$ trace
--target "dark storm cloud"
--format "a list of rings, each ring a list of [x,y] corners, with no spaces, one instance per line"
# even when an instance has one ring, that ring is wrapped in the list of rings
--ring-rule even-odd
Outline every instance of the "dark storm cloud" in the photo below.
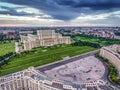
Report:
[[[68,5],[74,8],[88,7],[89,8],[97,10],[101,10],[115,8],[120,8],[120,0],[55,0],[58,4],[63,5]]]
[[[23,11],[21,12],[17,12],[16,9],[12,8],[2,7],[4,9],[6,9],[1,11],[0,10],[0,14],[6,14],[7,15],[8,14],[12,16],[12,15],[19,16],[32,16],[37,14],[31,13],[27,13]]]
[[[120,9],[120,0],[0,0],[0,1],[16,4],[21,5],[25,5],[35,8],[39,9],[43,11],[49,15],[50,15],[54,18],[57,19],[66,20],[70,20],[75,18],[79,16],[80,16],[81,13],[86,13],[84,14],[92,13],[108,11],[115,9]]]

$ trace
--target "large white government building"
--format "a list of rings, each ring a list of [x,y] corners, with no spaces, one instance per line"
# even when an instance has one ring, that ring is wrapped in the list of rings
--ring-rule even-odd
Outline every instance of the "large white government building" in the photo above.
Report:
[[[107,58],[113,65],[114,63],[114,65],[117,69],[120,77],[120,54],[117,52],[120,52],[120,45],[111,45],[113,46],[103,47],[100,49],[100,54],[101,56]]]
[[[95,83],[82,83],[80,84],[79,82],[79,84],[66,81],[64,81],[56,79],[51,78],[45,75],[39,71],[34,69],[34,67],[33,67],[26,69],[26,70],[15,73],[8,75],[0,77],[0,90],[90,90],[87,88],[97,88],[95,89],[93,90],[98,90],[97,87],[97,84]]]
[[[62,36],[60,33],[56,33],[55,30],[38,30],[37,33],[37,35],[28,34],[27,36],[23,36],[23,35],[20,37],[21,39],[22,44],[23,42],[24,50],[30,50],[35,47],[42,46],[50,46],[58,44],[70,44],[71,42],[71,41],[70,37],[66,36]]]

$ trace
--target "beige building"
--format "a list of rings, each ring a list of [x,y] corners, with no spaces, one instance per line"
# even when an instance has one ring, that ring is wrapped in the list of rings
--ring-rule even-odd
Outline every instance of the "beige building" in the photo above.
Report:
[[[15,42],[15,52],[18,53],[23,51],[22,47],[19,42]]]
[[[111,45],[113,46],[104,47],[100,49],[100,55],[106,58],[112,63],[114,64],[117,69],[119,73],[119,77],[120,75],[120,54],[117,53],[120,52],[120,45]]]
[[[66,44],[70,44],[71,42],[71,41],[70,37],[66,36],[62,36],[60,33],[56,33],[55,30],[38,30],[37,33],[37,35],[28,34],[27,36],[21,36],[21,42],[23,43],[24,49],[25,50],[30,50],[35,47],[42,46],[50,46],[58,44],[64,44],[62,43]]]
[[[79,84],[66,81],[63,81],[51,78],[47,76],[46,76],[40,72],[36,70],[32,67],[23,71],[11,74],[6,76],[0,77],[0,90],[87,90],[87,87],[91,87],[90,85],[93,83],[88,83],[88,85],[86,84]],[[95,87],[94,85],[93,87]]]

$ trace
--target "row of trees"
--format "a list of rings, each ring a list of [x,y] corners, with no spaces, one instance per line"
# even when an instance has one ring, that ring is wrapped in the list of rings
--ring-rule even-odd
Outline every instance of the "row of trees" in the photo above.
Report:
[[[119,44],[120,44],[120,40],[118,39],[114,39],[102,37],[99,37],[91,35],[79,34],[75,35],[71,34],[66,36],[70,36],[74,41],[79,41],[74,37],[83,37],[87,39],[98,39],[99,43],[98,41],[99,44],[101,41],[104,41],[105,46],[106,45]]]
[[[76,35],[69,35],[72,37],[79,36],[88,38],[93,39],[91,38],[96,38],[102,40],[106,40],[110,41],[114,40],[110,38],[100,37],[99,37],[92,35],[80,34]],[[113,39],[115,40],[117,40],[117,39]]]
[[[10,57],[11,59],[14,55],[15,57],[15,53],[11,52],[7,53],[6,55],[0,56],[0,69],[3,65],[8,64]]]
[[[99,48],[102,47],[98,44],[90,42],[83,41],[79,40],[80,41],[77,41],[71,44],[74,46],[90,46],[95,48]]]
[[[101,61],[102,59],[104,63],[105,62],[109,68],[109,73],[108,78],[109,76],[110,81],[112,81],[112,82],[120,85],[120,79],[118,78],[118,74],[117,70],[113,64],[109,62],[109,60],[99,55],[99,53],[95,53],[97,54],[95,56],[101,59]]]
[[[19,37],[13,38],[7,38],[5,34],[0,34],[0,43],[11,43],[13,41],[19,41]]]
[[[116,32],[115,35],[120,36],[120,32]]]

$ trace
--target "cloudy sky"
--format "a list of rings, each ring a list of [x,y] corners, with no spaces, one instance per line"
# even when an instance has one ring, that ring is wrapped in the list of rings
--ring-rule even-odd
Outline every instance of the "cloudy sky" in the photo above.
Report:
[[[115,26],[120,25],[120,0],[0,0],[0,24],[12,24],[31,25],[74,25],[83,26],[87,26],[94,25],[92,26],[101,25],[111,25]]]

